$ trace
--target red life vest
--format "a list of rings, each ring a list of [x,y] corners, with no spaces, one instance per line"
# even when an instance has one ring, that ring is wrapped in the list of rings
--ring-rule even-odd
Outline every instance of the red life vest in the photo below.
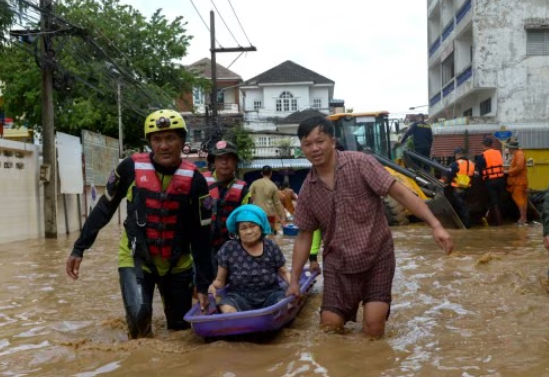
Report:
[[[214,201],[212,216],[212,246],[216,247],[220,247],[223,243],[229,239],[228,235],[228,231],[225,224],[228,217],[232,211],[241,205],[242,199],[242,192],[247,182],[235,179],[227,189],[223,198],[220,198],[220,192],[219,187],[215,185],[217,181],[210,172],[204,172],[203,174],[207,182],[209,190],[210,196]]]
[[[166,190],[163,190],[162,184],[150,159],[148,153],[141,153],[131,156],[135,163],[135,185],[145,199],[145,205],[146,223],[145,230],[148,249],[151,256],[159,255],[163,258],[170,258],[177,239],[177,227],[181,221],[180,217],[183,215],[180,210],[182,202],[188,199],[194,175],[197,169],[195,165],[182,159],[180,166],[175,172]]]
[[[454,187],[460,187],[460,185],[458,185],[457,178],[458,175],[464,175],[469,177],[473,177],[475,169],[475,165],[473,162],[466,159],[461,159],[460,157],[460,159],[456,161],[459,167],[459,169],[451,184]],[[469,181],[468,188],[469,186],[470,188],[471,184]]]
[[[483,169],[482,174],[484,180],[489,179],[493,179],[505,176],[504,175],[503,164],[503,160],[502,156],[500,152],[494,149],[488,149],[482,153],[486,162],[486,167]]]

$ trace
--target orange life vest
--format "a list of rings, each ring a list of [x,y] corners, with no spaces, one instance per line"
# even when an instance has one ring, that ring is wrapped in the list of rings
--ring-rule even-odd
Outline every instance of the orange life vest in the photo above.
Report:
[[[458,177],[459,175],[468,176],[469,178],[473,177],[475,169],[475,165],[472,161],[465,159],[461,159],[461,158],[456,161],[459,167],[459,169],[451,184],[454,187],[466,188],[458,184]],[[471,183],[470,180],[467,187],[471,187]]]
[[[182,218],[185,214],[180,210],[184,202],[189,200],[189,196],[194,175],[197,169],[195,165],[183,159],[179,167],[175,172],[167,188],[163,190],[162,184],[150,159],[148,153],[140,153],[132,155],[135,165],[135,185],[139,194],[144,199],[144,210],[146,221],[144,228],[148,250],[151,256],[160,256],[167,259],[171,257],[174,248],[181,249],[185,245],[179,245],[177,227],[182,225]],[[136,212],[142,212],[143,208],[136,208]]]
[[[483,169],[482,174],[484,180],[489,179],[493,179],[505,176],[504,175],[502,153],[494,149],[488,149],[482,153],[486,162],[486,167]]]
[[[203,174],[208,184],[210,196],[213,200],[212,213],[212,245],[215,247],[220,247],[223,243],[229,239],[228,235],[228,231],[225,225],[227,219],[232,211],[241,205],[242,197],[242,193],[246,182],[238,179],[235,179],[233,183],[228,187],[223,198],[220,198],[220,191],[218,186],[216,185],[217,181],[210,172],[204,172]]]

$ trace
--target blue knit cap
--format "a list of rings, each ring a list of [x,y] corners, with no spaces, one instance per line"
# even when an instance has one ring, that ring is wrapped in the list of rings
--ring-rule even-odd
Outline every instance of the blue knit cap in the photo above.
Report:
[[[226,222],[227,229],[231,233],[237,234],[237,224],[240,222],[251,222],[256,224],[261,227],[263,236],[271,233],[271,228],[267,218],[266,214],[262,208],[256,205],[251,204],[247,204],[238,207],[230,214]]]

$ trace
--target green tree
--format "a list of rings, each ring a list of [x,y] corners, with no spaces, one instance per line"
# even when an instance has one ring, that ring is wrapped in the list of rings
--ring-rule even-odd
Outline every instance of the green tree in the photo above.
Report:
[[[174,100],[184,92],[190,92],[195,85],[204,85],[204,81],[196,79],[177,62],[186,55],[188,46],[192,37],[186,34],[186,24],[180,16],[169,22],[158,9],[148,20],[138,11],[129,5],[121,5],[118,0],[68,0],[55,6],[55,30],[47,36],[55,53],[54,75],[55,99],[55,126],[58,131],[79,135],[83,128],[118,138],[118,100],[121,100],[124,129],[124,143],[130,146],[137,146],[142,143],[144,119],[149,113],[158,108],[173,108]],[[15,43],[7,46],[0,54],[3,64],[7,61],[6,69],[0,70],[0,79],[5,85],[4,97],[6,113],[13,117],[24,115],[30,125],[39,125],[41,121],[40,92],[41,88],[40,71],[35,62],[45,64],[36,54],[38,39],[33,44]],[[121,97],[117,95],[120,86]]]
[[[236,144],[240,158],[245,161],[250,161],[253,156],[253,151],[255,148],[255,144],[252,137],[250,136],[250,132],[240,125],[236,125],[225,132],[224,137],[227,140],[232,142]]]
[[[292,139],[288,137],[289,138],[283,138],[278,140],[273,144],[279,148],[281,152],[280,153],[281,157],[291,157],[291,149],[294,145]]]

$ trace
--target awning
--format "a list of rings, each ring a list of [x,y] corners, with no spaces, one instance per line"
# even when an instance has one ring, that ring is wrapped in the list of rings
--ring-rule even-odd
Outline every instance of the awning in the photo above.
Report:
[[[246,163],[240,163],[238,166],[239,169],[248,169],[252,170],[259,169],[266,165],[270,166],[273,169],[284,169],[291,168],[295,169],[310,168],[311,164],[307,159],[303,158],[296,159],[255,159],[250,161]]]

